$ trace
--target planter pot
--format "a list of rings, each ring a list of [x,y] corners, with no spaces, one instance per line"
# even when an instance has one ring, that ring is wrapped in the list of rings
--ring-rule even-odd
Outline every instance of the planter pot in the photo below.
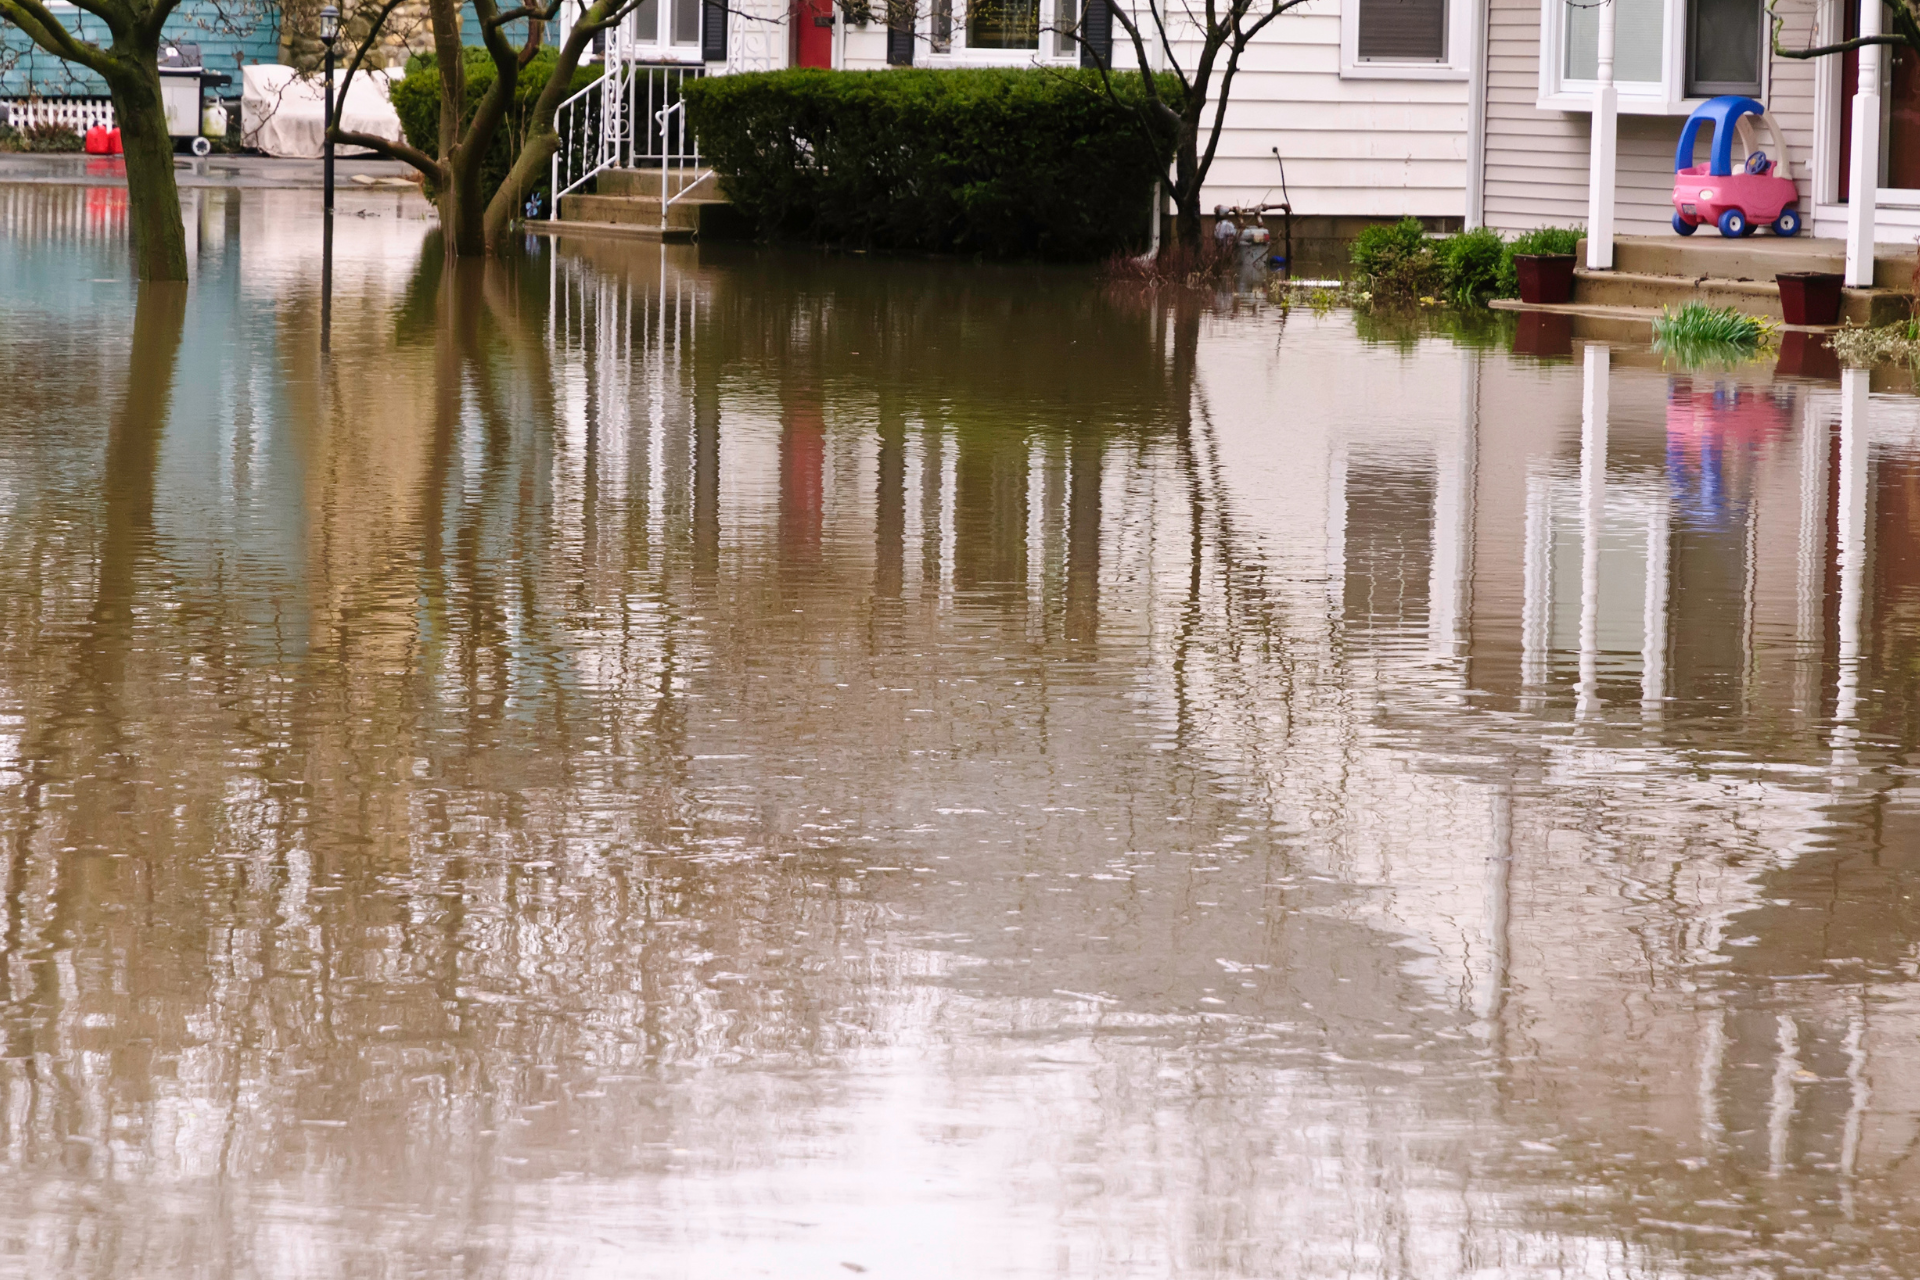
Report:
[[[1837,273],[1791,272],[1777,275],[1783,316],[1788,325],[1826,326],[1837,324],[1841,305],[1843,276]]]
[[[1515,255],[1514,260],[1521,301],[1532,304],[1561,304],[1570,301],[1576,260],[1573,255]]]

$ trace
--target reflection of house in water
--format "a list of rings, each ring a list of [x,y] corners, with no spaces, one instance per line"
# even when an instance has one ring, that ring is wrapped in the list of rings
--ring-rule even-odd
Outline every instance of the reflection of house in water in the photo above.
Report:
[[[1680,1154],[1740,1178],[1765,1171],[1831,1189],[1855,1177],[1891,1175],[1914,1134],[1909,969],[1920,927],[1898,892],[1917,820],[1871,789],[1872,760],[1911,743],[1910,708],[1873,705],[1869,696],[1910,698],[1895,646],[1912,649],[1919,407],[1907,399],[1868,402],[1865,374],[1848,372],[1841,392],[1741,373],[1687,378],[1589,344],[1577,379],[1487,353],[1393,364],[1353,374],[1354,412],[1274,418],[1294,457],[1293,513],[1325,512],[1330,610],[1345,620],[1344,661],[1379,685],[1378,719],[1358,733],[1342,784],[1349,813],[1376,805],[1402,820],[1390,836],[1349,823],[1329,870],[1359,868],[1396,887],[1386,912],[1481,997],[1491,1041],[1518,1055],[1505,1095],[1543,1109],[1549,1125],[1659,1163]],[[1223,418],[1258,420],[1252,405],[1311,395],[1284,351],[1272,386],[1222,352],[1205,383]],[[1412,830],[1368,756],[1410,742],[1454,786]],[[1837,964],[1883,987],[1884,1017],[1824,983]],[[1470,863],[1486,859],[1485,899],[1458,893]],[[1240,511],[1263,512],[1259,481],[1236,487]],[[1397,417],[1376,416],[1367,398],[1383,382]],[[1514,712],[1566,730],[1505,731]],[[1779,976],[1816,982],[1763,993]],[[1483,720],[1444,710],[1464,703],[1489,713]],[[1429,387],[1393,386],[1424,372]]]

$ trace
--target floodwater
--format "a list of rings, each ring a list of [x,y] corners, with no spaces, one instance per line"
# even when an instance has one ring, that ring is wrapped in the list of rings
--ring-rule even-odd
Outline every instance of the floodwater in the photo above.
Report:
[[[43,1277],[1401,1277],[1910,1276],[1920,1271],[1920,798],[1920,399],[1795,350],[1731,372],[1673,373],[1643,347],[1503,320],[1393,327],[1339,312],[1147,304],[1070,271],[582,242],[446,271],[418,197],[344,195],[329,359],[319,355],[318,228],[310,193],[193,192],[194,284],[141,292],[127,281],[117,192],[13,187],[0,194],[0,1275]]]

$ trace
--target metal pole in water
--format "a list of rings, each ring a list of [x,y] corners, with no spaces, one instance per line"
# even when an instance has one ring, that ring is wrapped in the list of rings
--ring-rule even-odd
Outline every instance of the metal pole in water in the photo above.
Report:
[[[334,69],[335,45],[338,35],[339,10],[328,4],[320,10],[320,36],[324,46],[323,185],[323,250],[320,348],[323,355],[330,351],[331,291],[334,223],[334,146],[332,134],[334,122]]]

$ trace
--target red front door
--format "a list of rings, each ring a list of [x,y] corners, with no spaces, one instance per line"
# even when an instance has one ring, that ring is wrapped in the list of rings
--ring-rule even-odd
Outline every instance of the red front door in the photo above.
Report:
[[[833,0],[792,0],[793,66],[830,68],[832,64],[833,30]]]

